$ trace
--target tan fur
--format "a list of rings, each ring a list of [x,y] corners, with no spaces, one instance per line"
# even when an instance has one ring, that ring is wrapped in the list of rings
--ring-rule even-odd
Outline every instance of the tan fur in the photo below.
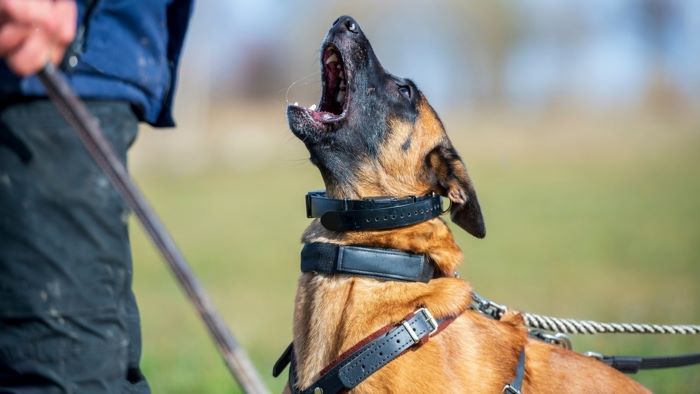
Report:
[[[427,254],[445,276],[425,284],[382,281],[359,277],[304,274],[299,279],[294,318],[294,337],[295,355],[298,362],[298,383],[304,389],[319,377],[319,372],[343,352],[385,325],[396,323],[420,306],[426,306],[437,318],[460,315],[453,323],[426,343],[396,359],[361,383],[352,392],[361,393],[393,392],[400,393],[449,393],[453,392],[498,393],[513,379],[520,350],[526,346],[526,375],[523,393],[638,393],[647,391],[635,381],[595,360],[529,339],[520,315],[511,313],[499,322],[467,309],[470,302],[470,284],[452,276],[464,258],[445,222],[440,218],[406,228],[385,231],[336,233],[327,230],[316,219],[303,234],[303,242],[327,242],[349,245],[377,246]],[[355,198],[384,195],[403,196],[425,194],[432,191],[441,192],[457,203],[464,202],[465,194],[455,180],[449,180],[450,174],[468,179],[462,163],[446,163],[439,158],[427,156],[438,145],[449,141],[438,118],[425,100],[421,99],[419,117],[413,126],[396,121],[392,123],[392,136],[385,142],[378,161],[362,163],[358,184],[352,186],[353,193],[343,195],[332,185],[326,185],[330,194],[336,197]],[[412,143],[407,151],[401,147],[410,136]]]

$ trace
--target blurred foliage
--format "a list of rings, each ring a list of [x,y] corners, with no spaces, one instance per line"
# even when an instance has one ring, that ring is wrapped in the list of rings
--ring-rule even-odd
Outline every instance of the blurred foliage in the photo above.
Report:
[[[450,106],[504,107],[539,111],[546,110],[563,102],[590,108],[629,107],[650,104],[656,107],[697,108],[700,102],[700,40],[700,3],[694,0],[609,0],[592,2],[535,0],[438,0],[429,2],[412,0],[333,2],[314,0],[301,0],[293,2],[226,0],[197,3],[183,59],[182,80],[185,85],[177,100],[185,100],[187,106],[205,105],[208,96],[255,100],[279,99],[293,80],[303,82],[292,91],[292,101],[306,102],[317,99],[317,89],[305,90],[304,83],[318,81],[318,54],[321,41],[332,21],[344,14],[354,16],[372,43],[382,63],[398,75],[414,79],[440,109]]]

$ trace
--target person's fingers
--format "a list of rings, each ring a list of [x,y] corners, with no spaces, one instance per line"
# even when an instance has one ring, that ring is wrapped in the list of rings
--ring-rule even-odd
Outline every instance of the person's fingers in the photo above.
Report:
[[[41,69],[52,57],[51,51],[54,49],[54,45],[44,32],[38,29],[33,31],[17,50],[9,54],[6,60],[9,67],[16,73],[21,76],[27,76],[35,73]]]
[[[30,75],[37,71],[49,61],[57,64],[62,60],[66,48],[74,39],[76,27],[77,7],[74,0],[0,0],[0,56],[6,57],[7,63],[13,71],[22,76]]]
[[[38,27],[51,29],[54,25],[54,21],[51,14],[54,7],[54,0],[0,0],[0,15],[13,22]]]
[[[71,43],[75,37],[76,31],[77,9],[75,1],[71,0],[56,0],[54,7],[55,20],[59,22],[55,31],[53,31],[55,39],[57,44],[64,47]]]
[[[59,21],[55,31],[51,35],[53,42],[53,48],[51,52],[51,61],[55,64],[60,63],[63,59],[66,47],[72,42],[75,36],[76,32],[77,8],[73,0],[56,0],[54,9],[55,19]]]
[[[24,42],[31,32],[32,29],[22,25],[12,24],[0,25],[0,57],[3,57],[8,54],[17,50],[20,45]]]
[[[61,63],[63,59],[65,52],[66,47],[62,44],[57,44],[56,42],[52,42],[52,47],[49,52],[49,60],[50,60],[52,64],[57,65]]]

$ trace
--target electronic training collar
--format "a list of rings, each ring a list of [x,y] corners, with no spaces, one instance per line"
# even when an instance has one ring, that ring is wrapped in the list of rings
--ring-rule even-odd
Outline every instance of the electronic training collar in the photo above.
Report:
[[[329,230],[341,232],[346,231],[380,230],[393,229],[408,226],[432,219],[443,214],[441,197],[434,193],[422,197],[413,196],[404,198],[388,197],[373,197],[360,200],[340,199],[334,199],[327,197],[325,191],[313,191],[306,194],[306,212],[308,218],[320,218],[323,226]]]

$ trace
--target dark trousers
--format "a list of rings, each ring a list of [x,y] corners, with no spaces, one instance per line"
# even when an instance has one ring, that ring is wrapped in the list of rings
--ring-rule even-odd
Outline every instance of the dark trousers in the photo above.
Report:
[[[127,226],[127,209],[117,192],[88,155],[75,133],[46,99],[6,101],[0,105],[0,394],[9,393],[147,393],[150,389],[139,368],[141,345],[139,316],[132,289],[132,267]],[[87,101],[88,108],[97,118],[120,159],[125,163],[127,150],[137,135],[138,122],[127,103],[106,101]]]

